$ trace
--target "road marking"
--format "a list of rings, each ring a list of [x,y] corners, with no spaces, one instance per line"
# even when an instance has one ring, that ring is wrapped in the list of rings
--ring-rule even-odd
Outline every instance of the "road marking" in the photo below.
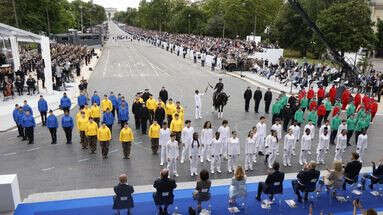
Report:
[[[16,155],[18,153],[15,152],[10,153],[2,154],[5,156]]]
[[[113,153],[118,152],[118,149],[117,149],[110,151],[110,153]]]
[[[90,158],[86,158],[84,159],[78,160],[78,162],[82,162],[90,160]]]
[[[26,150],[28,152],[40,149],[42,147],[38,147],[34,148]]]
[[[50,168],[40,169],[43,171],[48,171],[54,169],[56,167],[48,167]]]

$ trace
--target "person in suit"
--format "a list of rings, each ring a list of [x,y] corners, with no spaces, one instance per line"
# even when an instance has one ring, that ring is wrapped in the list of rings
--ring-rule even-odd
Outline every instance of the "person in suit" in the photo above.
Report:
[[[344,179],[343,188],[345,191],[346,187],[346,183],[351,184],[355,183],[355,180],[356,178],[359,174],[362,167],[362,163],[358,160],[359,158],[359,154],[355,152],[352,153],[351,161],[346,164],[344,171]]]
[[[141,121],[140,121],[142,133],[144,135],[146,135],[147,129],[147,123],[150,117],[150,114],[148,109],[145,104],[142,104],[142,108],[141,110],[140,117]]]
[[[258,113],[259,105],[262,98],[262,93],[260,89],[260,87],[256,87],[258,88],[255,90],[253,98],[254,98],[254,109],[255,113]]]
[[[135,122],[135,126],[136,130],[139,130],[141,127],[141,117],[140,119],[142,108],[142,103],[140,102],[140,98],[137,94],[136,96],[133,103],[132,108],[132,112],[134,115]]]
[[[372,191],[373,189],[373,185],[378,183],[379,181],[383,180],[383,159],[379,161],[379,164],[377,168],[375,162],[371,162],[372,164],[372,174],[365,174],[362,179],[361,182],[362,186],[362,190],[365,190],[365,186],[367,178],[368,180],[369,178],[371,182],[369,186]]]
[[[249,107],[250,101],[252,97],[252,91],[250,87],[247,87],[247,88],[244,93],[245,105],[245,111],[247,112],[249,111]]]
[[[114,188],[115,195],[113,199],[113,209],[115,210],[116,214],[116,215],[120,215],[120,210],[127,209],[127,214],[130,215],[130,209],[134,207],[134,203],[133,201],[132,194],[134,193],[134,189],[133,186],[127,184],[127,174],[123,174],[119,176],[119,184],[116,186]]]
[[[269,114],[269,110],[272,99],[272,93],[269,87],[268,89],[264,96],[265,106],[265,113],[268,114]]]
[[[304,164],[304,169],[298,173],[297,178],[297,180],[293,180],[292,182],[292,186],[294,191],[298,198],[298,202],[302,202],[302,198],[300,192],[305,192],[304,198],[305,201],[309,200],[308,199],[308,192],[306,192],[305,191],[311,183],[315,183],[319,180],[320,174],[320,173],[316,168],[316,164],[315,162],[311,162],[305,165]]]
[[[272,166],[272,171],[270,171],[265,181],[266,182],[260,182],[258,185],[258,190],[256,198],[259,201],[261,201],[261,194],[263,193],[267,194],[270,193],[271,190],[270,189],[274,184],[279,182],[281,184],[283,183],[285,174],[283,172],[279,171],[280,165],[278,162],[275,162]],[[273,197],[273,195],[271,193],[270,199],[274,198]]]
[[[162,215],[166,215],[168,214],[167,209],[169,205],[173,204],[174,198],[173,190],[177,187],[176,181],[174,179],[170,179],[169,176],[169,170],[167,169],[162,169],[160,173],[160,178],[158,179],[154,182],[153,186],[156,190],[157,191],[153,193],[153,197],[155,204],[155,205],[159,206],[159,214]]]
[[[167,102],[168,98],[168,93],[164,86],[163,86],[160,91],[159,94],[160,99],[161,97],[161,102],[162,100],[165,104]]]

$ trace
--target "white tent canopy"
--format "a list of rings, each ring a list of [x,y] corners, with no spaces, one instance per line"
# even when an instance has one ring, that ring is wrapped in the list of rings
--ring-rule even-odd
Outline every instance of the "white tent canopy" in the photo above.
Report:
[[[18,46],[18,42],[30,42],[39,43],[41,46],[41,54],[44,61],[45,66],[44,68],[45,82],[48,93],[52,93],[53,91],[52,75],[51,62],[50,47],[50,43],[49,38],[45,36],[39,35],[23,30],[1,23],[0,24],[0,38],[5,39],[9,39],[11,46],[14,69],[16,71],[20,69],[20,59]]]

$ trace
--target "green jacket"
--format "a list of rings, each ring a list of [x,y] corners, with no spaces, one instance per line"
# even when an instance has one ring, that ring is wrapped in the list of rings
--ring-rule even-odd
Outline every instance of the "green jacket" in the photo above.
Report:
[[[308,99],[306,98],[302,98],[300,105],[301,108],[307,108],[308,106]]]
[[[356,122],[357,124],[357,119],[355,118],[351,118],[347,119],[347,128],[350,132],[351,131],[355,130]]]
[[[364,130],[364,123],[365,125],[364,120],[359,119],[358,121],[357,119],[356,128],[355,126],[355,131],[359,131],[360,133],[360,131]]]
[[[332,110],[332,106],[331,102],[327,100],[324,104],[325,105],[326,111],[331,111]]]
[[[279,114],[282,108],[281,102],[279,101],[275,103],[272,105],[272,115]]]
[[[366,113],[364,109],[361,109],[357,114],[357,118],[358,120],[363,119],[366,117]]]
[[[282,107],[286,106],[286,105],[288,101],[288,98],[285,94],[281,99],[280,101],[282,106]]]
[[[342,123],[340,118],[338,117],[340,116],[337,116],[333,118],[331,122],[331,130],[338,130],[339,127],[341,123]]]
[[[298,122],[299,123],[303,123],[304,119],[304,115],[303,117],[304,114],[302,110],[300,109],[296,111],[294,116],[294,120]]]
[[[371,115],[369,112],[368,115],[367,113],[364,121],[364,125],[365,127],[363,128],[367,129],[370,125],[371,119]]]
[[[351,103],[348,107],[346,111],[347,115],[347,117],[348,117],[353,114],[355,113],[355,107],[353,103]]]
[[[311,122],[315,125],[317,125],[318,116],[315,112],[311,111],[313,112],[309,112],[306,122],[306,123],[311,120]]]

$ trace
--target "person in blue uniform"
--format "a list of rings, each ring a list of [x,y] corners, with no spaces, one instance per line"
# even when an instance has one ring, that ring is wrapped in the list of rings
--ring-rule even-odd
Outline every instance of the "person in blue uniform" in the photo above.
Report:
[[[106,110],[107,111],[103,113],[103,124],[104,122],[109,129],[110,129],[110,130],[112,134],[112,128],[114,121],[114,117],[112,113],[108,107]]]
[[[71,105],[71,101],[69,97],[68,98],[66,93],[64,93],[63,96],[60,101],[60,109],[64,111],[64,112],[67,111],[69,113]]]
[[[113,92],[110,92],[109,99],[112,103],[113,107],[113,109],[111,111],[113,115],[113,117],[115,117],[116,111],[118,107],[118,102],[116,97]]]
[[[30,115],[34,115],[33,114],[32,108],[28,105],[26,100],[24,100],[24,104],[22,108],[24,113],[26,113],[26,111],[29,111]]]
[[[15,108],[13,111],[13,119],[18,129],[18,136],[16,137],[22,137],[24,140],[24,130],[22,124],[22,119],[24,115],[24,113],[22,109],[22,107],[17,104],[16,103]]]
[[[58,121],[56,116],[54,115],[52,110],[49,110],[49,116],[48,116],[46,121],[46,125],[50,132],[52,141],[51,144],[56,144],[57,142],[57,135]]]
[[[124,100],[123,102],[122,100],[121,106],[119,106],[118,116],[118,120],[121,125],[121,129],[123,128],[125,124],[129,121],[129,110],[127,105]]]
[[[78,106],[81,107],[85,107],[83,106],[87,105],[87,98],[83,92],[81,92],[77,99],[78,101]]]
[[[94,93],[92,97],[91,98],[91,104],[92,104],[96,103],[99,107],[100,105],[100,98],[97,93],[97,91],[94,91]]]
[[[44,99],[42,95],[40,95],[40,98],[38,102],[38,109],[40,113],[41,118],[42,126],[45,126],[46,124],[47,115],[48,107],[47,101]]]
[[[72,132],[74,124],[73,119],[69,114],[69,111],[67,110],[64,111],[64,116],[62,117],[61,122],[63,129],[65,133],[66,139],[67,140],[66,144],[72,144]]]
[[[26,111],[25,114],[22,119],[22,125],[25,131],[25,135],[27,140],[29,141],[28,144],[34,144],[34,128],[36,124],[34,119],[32,115],[31,115],[29,111]]]

